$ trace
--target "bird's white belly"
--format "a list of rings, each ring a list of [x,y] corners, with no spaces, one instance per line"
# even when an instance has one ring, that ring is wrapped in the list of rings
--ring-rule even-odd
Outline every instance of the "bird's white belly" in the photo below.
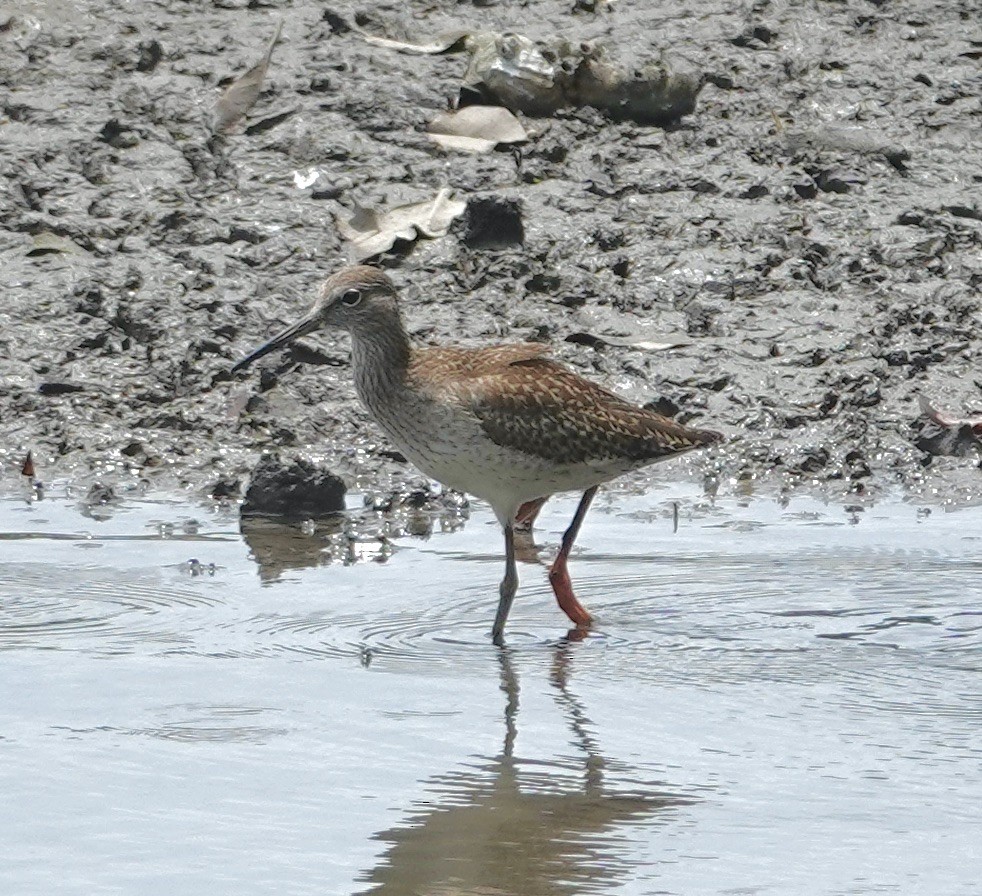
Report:
[[[619,475],[624,468],[607,469],[601,464],[557,465],[534,455],[495,444],[476,420],[460,414],[447,414],[443,420],[430,407],[415,414],[376,415],[378,422],[409,460],[428,476],[451,488],[471,494],[488,502],[499,516],[512,513],[524,502],[563,491],[581,491]]]

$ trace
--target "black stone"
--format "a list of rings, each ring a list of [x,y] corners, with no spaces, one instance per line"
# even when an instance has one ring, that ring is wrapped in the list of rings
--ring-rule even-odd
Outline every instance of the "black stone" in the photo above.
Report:
[[[333,514],[344,510],[345,485],[339,477],[328,471],[320,469],[305,460],[297,459],[287,465],[283,463],[275,453],[263,456],[253,471],[241,511],[242,516],[266,515],[305,519]]]
[[[520,200],[497,197],[472,198],[468,203],[464,221],[463,243],[472,249],[489,250],[499,250],[523,245],[525,239]]]

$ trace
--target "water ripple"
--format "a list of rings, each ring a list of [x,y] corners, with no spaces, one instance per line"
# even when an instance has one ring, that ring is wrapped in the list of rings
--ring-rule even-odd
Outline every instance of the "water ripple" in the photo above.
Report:
[[[213,606],[221,602],[201,588],[182,588],[164,580],[159,573],[136,572],[112,568],[88,567],[73,570],[70,578],[53,577],[50,566],[39,563],[9,563],[4,566],[3,587],[6,596],[0,604],[0,648],[41,646],[77,649],[90,642],[80,636],[97,636],[101,650],[111,652],[126,651],[139,642],[182,643],[188,635],[159,630],[147,621],[167,610]]]

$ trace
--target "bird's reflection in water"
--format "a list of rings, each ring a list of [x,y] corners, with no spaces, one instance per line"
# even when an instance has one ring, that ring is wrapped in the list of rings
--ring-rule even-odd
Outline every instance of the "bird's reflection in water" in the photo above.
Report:
[[[610,785],[610,763],[604,758],[583,707],[568,686],[574,647],[567,641],[557,647],[550,681],[582,758],[550,762],[521,760],[513,754],[518,730],[519,681],[507,648],[500,651],[501,687],[506,696],[504,745],[499,756],[433,779],[428,789],[432,795],[398,826],[375,835],[389,845],[379,865],[365,877],[371,885],[363,893],[433,896],[440,894],[491,894],[523,896],[560,896],[587,891],[605,892],[631,874],[631,863],[618,846],[617,826],[663,820],[676,808],[693,800],[656,784],[641,788]],[[631,770],[617,763],[617,777],[623,781]]]
[[[422,506],[413,503],[414,492],[402,499],[397,495],[382,506],[368,501],[362,510],[323,516],[315,520],[291,520],[276,516],[241,516],[240,531],[258,567],[261,581],[265,583],[275,582],[287,571],[338,563],[349,565],[362,562],[386,562],[393,552],[395,541],[406,536],[427,539],[435,532],[450,532],[463,527],[468,517],[467,504],[452,500],[434,500]]]

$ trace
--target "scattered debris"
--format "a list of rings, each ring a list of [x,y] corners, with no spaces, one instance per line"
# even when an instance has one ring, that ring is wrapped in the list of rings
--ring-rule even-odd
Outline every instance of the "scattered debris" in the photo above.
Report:
[[[924,396],[919,396],[919,404],[921,412],[933,425],[924,427],[915,442],[918,448],[933,456],[966,456],[982,447],[982,416],[958,418],[937,411]]]
[[[535,115],[548,115],[568,104],[564,92],[564,83],[568,78],[569,71],[564,71],[557,54],[543,51],[537,43],[521,35],[512,33],[483,33],[473,37],[470,44],[472,54],[469,66],[464,78],[464,93],[472,91],[481,97],[493,100],[507,107]]]
[[[196,558],[191,558],[182,565],[183,569],[192,577],[206,576],[214,577],[218,569],[217,565],[213,562],[205,564],[200,561]]]
[[[982,415],[966,418],[957,418],[940,412],[934,408],[922,394],[919,398],[919,405],[922,414],[937,425],[943,428],[967,427],[971,429],[974,434],[982,436]]]
[[[585,106],[597,108],[615,119],[626,119],[648,124],[666,124],[694,111],[697,96],[704,81],[694,74],[670,72],[659,64],[649,64],[630,71],[609,61],[605,49],[597,45],[561,41],[551,45],[543,45],[518,34],[481,34],[471,40],[473,53],[464,81],[464,95],[468,90],[507,107],[534,115],[549,115],[563,108]]]
[[[355,260],[362,261],[389,250],[398,240],[415,241],[418,237],[437,238],[446,234],[452,221],[463,213],[467,205],[464,201],[452,199],[453,193],[449,188],[442,188],[433,200],[397,206],[388,211],[382,212],[356,205],[354,215],[347,220],[338,220],[338,228],[342,236],[351,243],[352,254]]]
[[[875,130],[868,128],[845,128],[823,127],[786,133],[786,142],[790,151],[799,152],[809,149],[813,150],[852,153],[859,155],[881,156],[890,164],[903,174],[907,169],[905,163],[911,159],[911,153],[906,148],[889,140]]]
[[[516,33],[454,31],[429,41],[408,41],[387,39],[362,33],[363,38],[374,45],[411,53],[443,53],[464,49],[472,54],[461,92],[461,106],[467,106],[469,97],[532,115],[548,116],[564,108],[590,106],[599,109],[615,119],[631,120],[644,124],[666,124],[694,111],[697,97],[706,79],[694,73],[673,73],[661,64],[651,63],[631,69],[609,62],[606,49],[598,45],[557,40],[547,43],[535,41]]]
[[[281,20],[262,60],[230,84],[216,103],[213,121],[213,131],[218,134],[228,133],[250,110],[258,98],[275,46],[279,39],[284,24]]]
[[[650,63],[633,72],[627,71],[597,56],[589,55],[576,67],[571,87],[567,88],[567,96],[572,105],[584,105],[597,108],[616,120],[630,120],[642,124],[667,124],[695,111],[696,99],[704,84],[704,79],[693,72],[672,72],[657,63]]]
[[[28,501],[39,501],[44,499],[44,485],[40,480],[36,478],[36,471],[31,451],[28,452],[21,468],[21,474],[25,479],[29,494]]]
[[[97,481],[91,485],[86,495],[79,504],[79,510],[82,515],[98,521],[103,521],[111,518],[119,505],[120,501],[113,486],[109,484]]]
[[[442,113],[432,120],[427,129],[429,137],[444,148],[477,153],[489,152],[500,144],[516,143],[528,140],[528,135],[515,115],[503,107],[472,105],[455,112]]]

